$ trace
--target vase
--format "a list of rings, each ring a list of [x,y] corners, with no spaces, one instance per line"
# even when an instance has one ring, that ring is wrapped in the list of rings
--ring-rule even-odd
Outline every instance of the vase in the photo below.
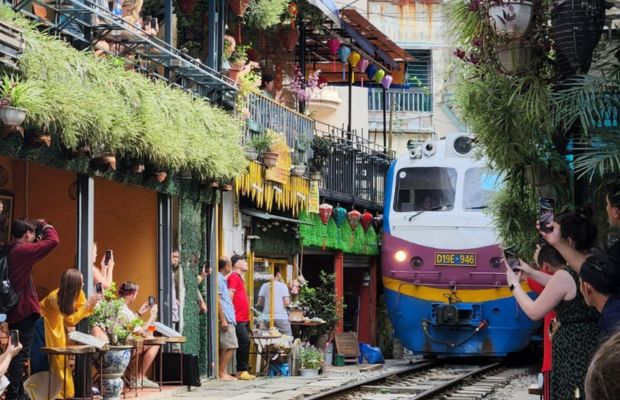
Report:
[[[504,0],[498,4],[494,3],[489,7],[489,17],[491,22],[491,26],[498,35],[503,36],[508,36],[518,38],[526,34],[531,24],[532,18],[534,14],[534,2],[530,0]]]
[[[111,346],[110,349],[102,354],[101,368],[102,390],[102,396],[103,400],[115,400],[120,399],[123,386],[123,375],[131,359],[131,346]]]
[[[300,376],[305,377],[314,377],[318,376],[318,373],[319,369],[317,368],[300,368],[299,371]]]
[[[514,40],[497,47],[497,55],[501,65],[506,72],[511,73],[522,71],[526,69],[532,62],[534,48],[529,44],[518,40]]]
[[[279,154],[274,152],[265,152],[262,154],[263,158],[263,163],[269,168],[275,167],[277,164],[279,156]]]
[[[14,126],[18,126],[22,124],[26,116],[26,110],[22,108],[19,108],[7,106],[0,108],[0,119],[4,125]]]

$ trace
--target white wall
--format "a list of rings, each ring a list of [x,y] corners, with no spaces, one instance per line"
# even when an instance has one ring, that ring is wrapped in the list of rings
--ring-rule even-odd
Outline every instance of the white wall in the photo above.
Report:
[[[241,254],[245,251],[242,218],[239,214],[239,224],[235,226],[233,222],[234,202],[233,191],[228,192],[222,192],[222,200],[221,204],[222,210],[222,218],[224,242],[224,253],[229,256],[234,253]]]
[[[348,122],[348,86],[328,86],[322,90],[330,90],[336,92],[341,101],[340,105],[336,109],[318,108],[311,104],[309,107],[312,117],[318,121],[340,128],[344,128],[346,130]],[[357,87],[353,86],[352,91],[352,130],[357,130],[358,134],[364,133],[364,136],[367,137],[369,125],[368,100],[368,93],[367,88]],[[322,129],[321,123],[317,125],[318,129]]]

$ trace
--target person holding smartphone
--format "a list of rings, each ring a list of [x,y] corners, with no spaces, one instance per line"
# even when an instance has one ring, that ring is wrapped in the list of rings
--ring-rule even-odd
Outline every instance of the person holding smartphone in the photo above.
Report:
[[[113,252],[111,249],[105,250],[104,254],[101,260],[99,268],[96,266],[96,262],[98,251],[97,243],[95,242],[93,245],[93,254],[92,258],[93,268],[93,284],[102,283],[104,289],[109,289],[113,282],[113,273],[115,264],[114,259]]]
[[[41,301],[41,314],[44,320],[45,346],[50,347],[67,347],[66,330],[68,326],[75,326],[83,319],[91,315],[96,305],[102,298],[102,294],[94,294],[87,300],[83,290],[83,278],[78,269],[68,269],[62,273],[59,288],[55,289]],[[74,386],[70,368],[65,368],[64,357],[51,357],[50,371],[57,376],[60,382],[66,382],[66,386],[62,387],[59,395],[63,398],[72,398],[74,394]],[[33,356],[41,350],[32,348]]]
[[[1,396],[9,385],[9,381],[6,375],[7,372],[12,359],[22,350],[22,346],[19,342],[19,340],[11,340],[11,336],[9,336],[9,341],[7,347],[4,352],[0,356],[0,394]],[[7,318],[6,314],[0,314],[0,323],[4,322]]]

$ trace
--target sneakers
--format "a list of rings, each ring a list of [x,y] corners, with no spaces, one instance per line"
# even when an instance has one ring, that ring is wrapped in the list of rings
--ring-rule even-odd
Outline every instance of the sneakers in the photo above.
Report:
[[[145,377],[143,380],[143,387],[146,388],[155,388],[155,389],[159,388],[159,384],[156,383]]]
[[[256,376],[250,374],[246,371],[242,371],[238,376],[238,379],[241,380],[252,380],[256,379]]]

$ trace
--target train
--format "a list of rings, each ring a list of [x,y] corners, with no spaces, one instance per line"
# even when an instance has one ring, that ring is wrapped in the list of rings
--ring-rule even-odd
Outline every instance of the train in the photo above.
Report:
[[[419,144],[408,142],[408,152],[394,160],[387,173],[382,244],[382,275],[385,301],[395,335],[407,349],[418,355],[454,357],[481,356],[501,357],[525,349],[537,332],[540,324],[530,320],[519,307],[507,285],[502,250],[496,230],[492,227],[492,218],[486,211],[490,198],[502,184],[502,176],[490,168],[485,159],[477,157],[474,137],[464,134],[452,134],[438,140],[430,140]],[[524,282],[523,287],[533,299],[534,294]]]

